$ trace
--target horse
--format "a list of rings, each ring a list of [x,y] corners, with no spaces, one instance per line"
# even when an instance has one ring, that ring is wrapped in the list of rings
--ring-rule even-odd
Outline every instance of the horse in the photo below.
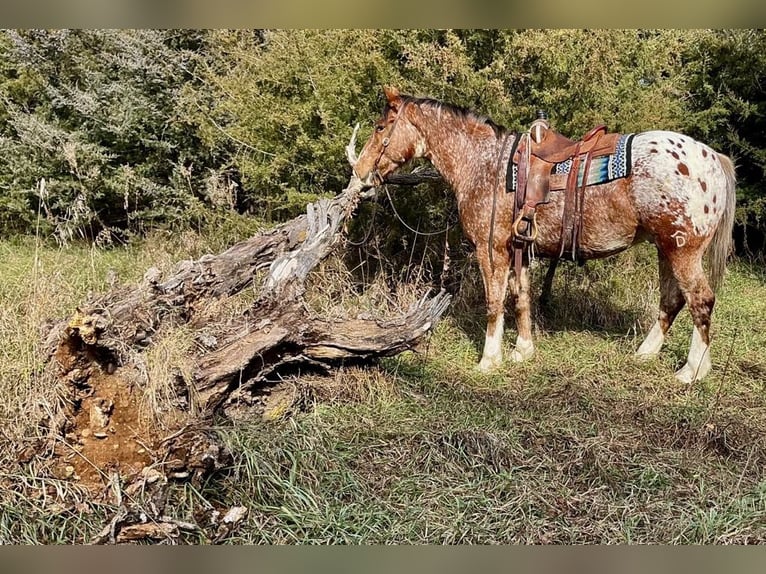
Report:
[[[633,134],[629,176],[582,188],[578,256],[583,260],[610,257],[646,240],[655,244],[658,256],[660,296],[658,317],[635,354],[644,360],[659,354],[668,330],[685,304],[694,322],[687,360],[674,376],[686,385],[703,379],[711,370],[710,327],[716,289],[721,284],[732,245],[736,176],[732,159],[681,133],[657,130]],[[512,266],[512,245],[518,231],[513,220],[514,194],[506,192],[506,176],[514,145],[525,134],[512,132],[476,111],[434,99],[403,94],[395,87],[384,86],[385,102],[383,112],[353,166],[354,175],[368,188],[382,185],[388,176],[415,158],[427,158],[455,193],[462,230],[474,246],[483,281],[487,316],[485,341],[478,369],[486,373],[501,366],[505,300],[510,287],[518,334],[510,360],[525,361],[534,355],[530,310],[529,255],[525,253],[520,265]],[[539,256],[556,259],[561,253],[565,193],[550,192],[547,203],[540,204],[535,211],[534,249]],[[705,253],[709,260],[709,281],[702,264]]]

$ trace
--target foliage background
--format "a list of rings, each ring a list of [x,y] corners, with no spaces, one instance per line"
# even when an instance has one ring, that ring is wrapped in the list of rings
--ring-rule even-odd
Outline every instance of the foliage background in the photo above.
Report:
[[[77,238],[106,243],[159,228],[181,230],[232,211],[274,223],[301,213],[307,201],[341,190],[350,175],[343,151],[356,121],[363,125],[362,140],[382,106],[381,86],[388,82],[413,95],[426,95],[475,109],[511,129],[526,127],[539,107],[547,110],[557,130],[575,137],[599,122],[615,132],[658,128],[683,131],[734,157],[739,169],[738,243],[740,250],[762,255],[766,225],[766,194],[762,184],[766,159],[765,126],[766,34],[756,30],[334,30],[6,30],[0,31],[0,232],[5,236],[43,232],[65,243]],[[444,210],[444,191],[431,187],[400,199],[398,209],[405,217],[433,219]]]

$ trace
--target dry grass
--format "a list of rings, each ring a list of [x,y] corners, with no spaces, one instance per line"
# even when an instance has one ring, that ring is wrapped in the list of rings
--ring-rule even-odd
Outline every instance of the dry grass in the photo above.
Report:
[[[631,357],[656,312],[657,282],[653,254],[647,246],[606,262],[560,268],[550,306],[535,309],[537,354],[531,361],[485,376],[474,371],[483,338],[484,311],[481,285],[472,260],[452,262],[460,287],[448,315],[420,354],[407,353],[382,362],[377,368],[340,369],[334,376],[292,380],[287,404],[274,417],[242,419],[219,432],[235,454],[235,463],[228,473],[213,478],[202,490],[180,485],[174,492],[173,515],[192,521],[213,509],[244,503],[251,512],[233,543],[763,543],[766,518],[766,361],[766,279],[761,268],[741,263],[732,265],[714,315],[713,373],[701,385],[678,385],[672,374],[685,359],[692,324],[684,311],[657,360],[644,364]],[[67,314],[88,292],[107,289],[110,268],[126,283],[138,279],[149,265],[172,267],[180,257],[197,257],[211,246],[210,240],[190,234],[167,243],[155,241],[114,250],[36,248],[34,244],[1,244],[7,271],[0,279],[0,333],[6,342],[0,362],[0,410],[9,442],[1,450],[0,541],[17,543],[84,542],[100,530],[113,507],[94,503],[71,482],[48,478],[40,466],[19,467],[13,462],[15,446],[35,435],[38,417],[57,400],[54,384],[45,374],[39,335],[42,320]],[[312,279],[309,304],[325,317],[398,312],[422,294],[424,286],[379,280],[356,285],[342,263],[329,260]],[[187,329],[164,330],[146,360],[152,391],[147,397],[147,410],[160,411],[173,394],[164,384],[186,368],[183,358],[193,348]],[[244,301],[229,301],[210,311],[230,318]],[[505,346],[509,352],[515,333],[510,319]],[[545,271],[535,270],[537,286]]]
[[[179,407],[192,418],[196,413],[196,407],[193,397],[184,405],[177,405],[178,385],[185,385],[185,381],[193,380],[192,365],[189,360],[193,353],[195,345],[194,336],[188,326],[162,327],[153,337],[153,343],[145,354],[145,363],[146,369],[140,408],[140,416],[157,428],[165,430],[180,427],[184,421],[178,420]]]
[[[407,283],[397,282],[381,272],[368,281],[357,280],[344,262],[337,258],[331,258],[321,263],[309,277],[307,284],[306,300],[309,306],[317,315],[330,320],[342,320],[350,317],[385,316],[404,315],[412,305],[418,302],[431,287],[422,277]]]
[[[185,234],[173,242],[161,236],[151,238],[142,244],[111,250],[72,245],[66,249],[41,243],[32,239],[18,243],[1,243],[0,250],[4,263],[0,283],[0,339],[3,343],[0,353],[0,417],[6,422],[5,432],[12,441],[19,441],[29,434],[44,413],[52,409],[56,399],[56,385],[45,367],[47,358],[44,340],[51,322],[68,317],[77,306],[94,294],[108,290],[113,283],[135,283],[150,266],[169,272],[177,263],[179,258],[193,258],[204,252],[205,241],[193,234]]]
[[[353,384],[359,373],[347,372],[349,392],[279,424],[243,424],[224,433],[239,460],[226,490],[205,493],[214,501],[251,500],[251,527],[241,533],[240,542],[299,543],[763,543],[766,514],[765,445],[762,438],[766,432],[766,367],[761,350],[766,343],[766,284],[759,268],[735,263],[719,299],[713,325],[715,370],[705,382],[688,387],[677,383],[672,374],[684,362],[692,324],[686,315],[680,316],[659,359],[645,364],[632,358],[657,304],[656,269],[650,247],[604,262],[561,269],[550,307],[536,310],[537,357],[488,376],[474,372],[483,335],[483,305],[477,276],[466,272],[452,311],[423,355],[401,355],[382,364],[384,401],[374,389]],[[505,343],[508,351],[514,336],[511,324]]]

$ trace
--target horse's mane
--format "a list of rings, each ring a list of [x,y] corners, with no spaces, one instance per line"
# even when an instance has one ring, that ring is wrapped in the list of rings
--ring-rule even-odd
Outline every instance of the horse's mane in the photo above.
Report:
[[[490,126],[498,137],[507,131],[505,127],[496,123],[491,119],[468,108],[440,101],[432,98],[408,96],[403,95],[402,97],[405,103],[412,103],[419,106],[423,106],[447,112],[460,118],[478,122]]]

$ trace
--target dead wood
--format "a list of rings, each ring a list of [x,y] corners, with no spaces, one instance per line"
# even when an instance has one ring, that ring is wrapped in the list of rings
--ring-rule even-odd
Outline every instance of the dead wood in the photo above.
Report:
[[[201,477],[230,463],[230,457],[204,426],[236,392],[237,397],[284,376],[295,376],[306,370],[327,372],[344,363],[366,363],[413,348],[433,329],[449,304],[449,294],[428,295],[397,317],[328,320],[309,311],[303,299],[307,275],[342,241],[344,227],[362,198],[374,195],[376,189],[366,190],[354,176],[345,190],[332,199],[322,199],[307,206],[306,213],[269,231],[262,232],[218,254],[181,262],[169,277],[163,277],[156,268],[148,269],[140,285],[112,290],[81,306],[68,321],[59,322],[48,337],[52,361],[69,396],[65,422],[54,430],[65,437],[66,448],[59,450],[67,476],[102,483],[106,468],[139,473],[150,461],[169,478]],[[150,384],[142,355],[151,348],[154,336],[163,325],[187,325],[196,338],[211,318],[199,312],[212,300],[232,296],[250,286],[259,292],[254,304],[219,337],[208,337],[188,359],[189,367],[172,385],[179,397],[176,407],[189,416],[174,418],[166,439],[142,423],[143,391]],[[172,524],[153,524],[122,530],[121,540],[175,536]],[[435,180],[432,172],[403,178],[402,185]],[[115,528],[110,528],[109,538],[115,542]]]
[[[381,357],[394,355],[414,347],[426,333],[430,332],[448,306],[450,298],[444,291],[431,298],[424,298],[404,315],[392,321],[356,318],[337,322],[326,321],[313,316],[298,302],[287,305],[269,303],[270,309],[260,308],[257,316],[267,316],[248,331],[202,357],[197,363],[194,385],[202,410],[211,413],[235,387],[243,390],[262,383],[281,367],[298,365],[327,372],[334,366],[344,362],[366,362]]]
[[[78,309],[68,321],[56,324],[48,340],[55,348],[64,340],[74,338],[124,360],[129,349],[146,347],[161,324],[168,322],[187,322],[194,313],[193,304],[199,300],[234,295],[253,283],[258,271],[270,268],[262,297],[296,298],[302,292],[300,283],[314,266],[329,253],[330,247],[338,238],[339,226],[356,206],[361,190],[359,183],[353,180],[349,187],[332,200],[322,200],[308,206],[307,213],[266,232],[260,233],[231,247],[218,255],[205,255],[195,261],[182,261],[171,277],[162,279],[157,268],[149,268],[140,285],[107,293]]]

